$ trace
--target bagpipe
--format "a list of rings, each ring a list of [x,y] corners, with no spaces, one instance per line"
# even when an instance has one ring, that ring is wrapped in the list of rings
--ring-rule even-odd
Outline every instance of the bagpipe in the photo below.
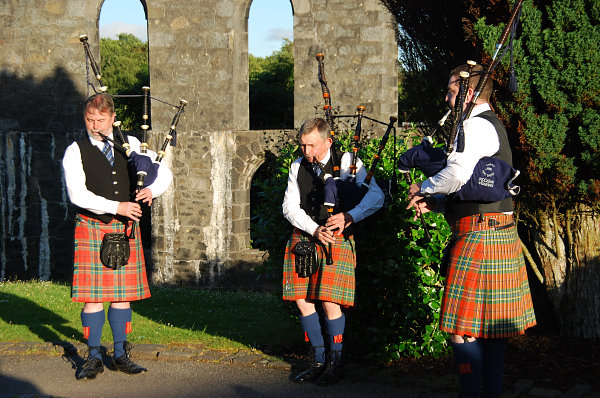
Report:
[[[453,152],[464,152],[464,121],[469,118],[491,74],[497,66],[508,49],[508,46],[499,58],[500,51],[511,34],[511,46],[518,22],[523,0],[519,0],[512,11],[511,16],[498,41],[490,64],[486,70],[481,72],[472,72],[476,65],[475,61],[467,61],[467,71],[460,72],[459,79],[459,90],[453,106],[438,123],[438,129],[443,126],[448,116],[452,113],[452,123],[446,143],[445,148],[434,147],[430,137],[425,137],[421,143],[408,150],[399,157],[398,164],[398,170],[408,176],[411,168],[416,168],[420,170],[428,177],[435,175],[445,168],[448,156]],[[481,158],[476,165],[470,179],[456,192],[451,195],[459,200],[494,202],[517,195],[521,188],[513,183],[520,172],[503,160],[494,156]],[[472,97],[465,107],[465,102],[470,83],[470,79],[479,75],[479,80],[474,90]]]
[[[113,131],[120,142],[103,135],[104,139],[112,142],[115,148],[127,156],[130,164],[135,170],[137,175],[136,192],[152,184],[156,178],[159,166],[166,153],[166,149],[169,144],[176,147],[176,131],[177,125],[187,103],[186,100],[180,99],[179,105],[173,105],[154,97],[150,96],[150,87],[144,86],[141,95],[110,95],[114,98],[129,97],[143,97],[143,113],[142,117],[143,123],[141,126],[142,131],[140,149],[140,154],[131,149],[126,136],[121,132],[121,122],[117,120],[113,124]],[[157,153],[157,158],[153,160],[147,155],[148,143],[148,131],[150,122],[149,115],[149,110],[150,100],[155,100],[169,105],[177,110],[174,116],[161,148]],[[91,52],[88,42],[88,36],[83,34],[79,38],[83,45],[86,57],[87,80],[88,90],[90,86],[95,93],[103,92],[107,92],[107,86],[102,85],[102,77],[100,69]],[[90,65],[100,86],[98,89],[91,82],[89,76],[89,69]]]
[[[115,149],[126,155],[130,169],[137,175],[136,185],[134,195],[153,183],[157,177],[160,164],[166,153],[168,145],[176,146],[176,133],[177,125],[187,103],[185,99],[180,99],[179,105],[170,104],[150,95],[150,87],[144,86],[140,95],[110,95],[114,98],[129,97],[143,97],[142,133],[139,153],[131,149],[127,136],[121,131],[121,122],[117,120],[113,123],[113,139],[99,132],[103,139],[112,143]],[[151,99],[172,106],[176,111],[162,145],[154,160],[148,155],[148,143],[150,124],[149,110]],[[88,89],[88,95],[90,87],[96,94],[105,93],[109,90],[102,82],[102,77],[100,69],[92,54],[88,42],[88,36],[84,34],[79,37],[84,48],[86,60],[86,77]],[[99,89],[91,82],[89,69],[90,65],[99,85]],[[134,228],[132,228],[130,238],[133,237]]]
[[[324,54],[319,52],[316,56],[318,63],[318,79],[321,86],[324,103],[323,109],[325,114],[325,118],[330,128],[330,137],[332,141],[330,152],[333,174],[326,173],[322,165],[316,160],[314,166],[321,169],[319,176],[324,185],[324,206],[326,207],[328,216],[333,215],[334,211],[346,212],[357,206],[368,192],[379,161],[392,131],[396,134],[394,125],[397,120],[396,116],[390,116],[388,124],[364,115],[365,107],[358,105],[356,115],[333,115],[330,92],[325,75],[324,60]],[[359,184],[356,178],[357,164],[362,128],[363,118],[388,126],[380,142],[378,152],[375,156],[364,180]],[[356,125],[354,129],[353,142],[351,155],[352,159],[348,178],[344,180],[340,178],[340,160],[338,156],[334,119],[344,117],[356,118]],[[326,261],[328,265],[332,263],[330,243]]]
[[[330,153],[333,171],[333,175],[325,173],[320,174],[325,186],[325,194],[328,207],[333,207],[342,212],[346,212],[358,205],[369,189],[370,184],[384,149],[392,131],[396,134],[394,125],[397,121],[397,117],[391,115],[387,123],[374,119],[364,115],[365,107],[358,105],[356,115],[333,115],[331,101],[331,97],[324,71],[324,54],[319,52],[316,56],[318,63],[318,79],[321,85],[324,102],[323,108],[325,115],[325,119],[329,125],[332,142]],[[356,179],[357,162],[362,130],[362,124],[363,118],[386,126],[386,130],[380,142],[378,152],[375,156],[364,180],[360,184]],[[349,176],[344,180],[340,178],[340,160],[338,156],[334,118],[356,118],[356,124],[352,141],[351,162]]]

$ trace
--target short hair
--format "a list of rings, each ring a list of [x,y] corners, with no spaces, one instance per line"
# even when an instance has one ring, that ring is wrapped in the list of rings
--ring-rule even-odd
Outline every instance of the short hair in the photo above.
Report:
[[[84,105],[83,111],[85,115],[89,108],[97,109],[101,113],[111,112],[109,114],[114,114],[115,107],[114,102],[112,98],[109,94],[105,93],[98,93],[89,97],[86,101]]]
[[[328,123],[325,119],[321,118],[313,118],[305,121],[301,127],[298,134],[298,140],[305,134],[310,134],[313,130],[317,129],[320,135],[323,140],[327,140],[330,136],[330,131],[331,131],[330,127]]]
[[[483,66],[476,64],[472,69],[469,81],[469,88],[475,90],[480,80],[484,75],[485,72]],[[488,78],[485,85],[482,89],[480,94],[480,98],[488,102],[492,94],[493,86],[493,82],[491,78]],[[463,64],[453,69],[450,73],[450,77],[455,76],[459,76],[461,72],[466,71],[467,73],[470,67],[468,64]]]

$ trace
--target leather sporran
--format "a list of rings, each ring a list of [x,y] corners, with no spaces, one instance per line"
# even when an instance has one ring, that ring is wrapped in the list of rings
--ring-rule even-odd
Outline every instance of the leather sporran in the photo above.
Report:
[[[103,238],[100,251],[100,258],[103,265],[107,267],[115,270],[127,264],[130,256],[129,238],[127,237],[125,233],[106,233]]]
[[[299,277],[309,277],[317,271],[319,267],[317,252],[315,243],[310,241],[299,241],[294,248],[295,260],[295,269]]]

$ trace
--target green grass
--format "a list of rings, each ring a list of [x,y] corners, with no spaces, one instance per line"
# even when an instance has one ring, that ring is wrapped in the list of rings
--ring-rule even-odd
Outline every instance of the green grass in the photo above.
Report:
[[[286,309],[281,298],[268,293],[222,291],[152,286],[152,298],[132,303],[133,313],[133,331],[127,338],[133,343],[168,344],[196,344],[212,349],[238,349],[248,347],[297,343],[300,335],[299,327]],[[70,296],[70,286],[63,283],[30,281],[24,282],[0,282],[0,341],[21,341],[44,342],[64,341],[77,342],[83,341],[80,315],[82,304],[72,302]],[[102,341],[109,344],[113,341],[108,321],[103,328]]]

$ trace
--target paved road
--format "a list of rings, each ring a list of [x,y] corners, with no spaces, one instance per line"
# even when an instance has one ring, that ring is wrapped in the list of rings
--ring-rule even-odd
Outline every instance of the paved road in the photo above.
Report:
[[[294,365],[294,359],[281,360],[256,351],[225,352],[206,350],[202,347],[186,346],[138,345],[132,352],[136,362],[149,369],[148,373],[137,375],[128,375],[106,369],[94,380],[76,380],[75,374],[84,362],[79,354],[85,350],[84,344],[56,343],[0,342],[0,398],[66,397],[165,397],[242,397],[246,398],[261,397],[293,397],[396,398],[455,398],[457,394],[456,378],[455,374],[441,374],[434,371],[427,375],[403,375],[394,369],[386,370],[361,367],[358,363],[346,364],[346,378],[335,386],[319,387],[311,383],[298,385],[291,381]],[[600,398],[600,392],[594,392],[589,385],[577,385],[567,386],[561,391],[548,389],[541,383],[525,379],[505,386],[503,398]]]
[[[415,398],[426,396],[416,387],[403,386],[371,378],[359,374],[361,370],[349,368],[347,378],[336,386],[318,387],[313,384],[296,384],[290,381],[291,372],[283,368],[275,368],[234,364],[210,363],[194,360],[161,361],[157,360],[140,360],[136,362],[150,369],[148,373],[137,375],[128,375],[107,369],[94,380],[75,380],[74,364],[60,356],[22,354],[3,355],[0,359],[0,398],[15,397],[45,396],[58,397],[242,397],[246,398],[259,397],[382,397]],[[455,394],[436,395],[438,398],[455,397]]]

